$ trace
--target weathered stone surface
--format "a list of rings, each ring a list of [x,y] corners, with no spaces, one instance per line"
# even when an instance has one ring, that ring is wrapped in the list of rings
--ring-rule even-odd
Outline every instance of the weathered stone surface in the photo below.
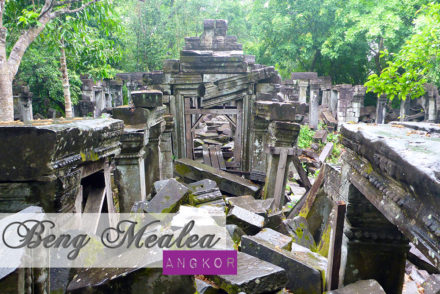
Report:
[[[290,251],[291,250],[292,238],[288,236],[282,234],[274,230],[267,228],[265,228],[262,230],[256,235],[253,237],[264,240],[274,245],[275,247],[283,249]]]
[[[145,212],[145,211],[147,207],[149,202],[147,201],[138,201],[134,203],[130,211],[130,212],[135,213],[141,213]]]
[[[233,224],[229,224],[225,226],[228,232],[235,244],[239,244],[241,240],[241,237],[246,234],[239,226]]]
[[[138,294],[149,293],[155,294],[172,293],[192,294],[196,292],[194,276],[168,276],[162,275],[162,268],[121,269],[115,268],[102,269],[96,268],[90,269],[81,269],[75,277],[70,283],[68,287],[68,292],[77,294],[86,292],[89,293],[115,293],[119,294],[128,293]]]
[[[265,219],[261,216],[242,208],[238,206],[234,206],[229,212],[227,216],[227,224],[236,224],[241,228],[248,234],[255,234],[259,232],[264,226]]]
[[[408,127],[399,124],[387,125],[346,125],[342,126],[343,143],[349,150],[353,150],[356,155],[347,151],[345,160],[353,171],[350,175],[351,182],[355,182],[356,186],[375,207],[410,240],[419,240],[415,246],[435,265],[440,269],[440,255],[438,251],[440,247],[440,203],[438,195],[440,195],[440,143],[438,131],[438,127],[432,124],[404,124]]]
[[[241,196],[239,197],[232,197],[226,198],[226,202],[230,207],[239,206],[245,209],[262,216],[265,216],[270,208],[273,202],[273,199],[260,200],[256,200],[253,196]]]
[[[199,294],[219,294],[224,293],[223,290],[216,288],[210,284],[205,281],[204,281],[197,278],[195,280],[197,291],[196,293]]]
[[[294,242],[298,244],[313,250],[316,248],[316,245],[313,237],[309,230],[307,220],[299,215],[294,218],[285,220],[285,223],[287,230],[292,237]]]
[[[147,213],[167,213],[176,212],[178,209],[180,204],[185,201],[188,195],[189,190],[186,186],[178,182],[174,179],[170,179],[168,183],[157,193],[149,203],[146,209]]]
[[[180,70],[180,64],[179,60],[164,60],[163,65],[163,71],[166,73],[178,73]]]
[[[259,191],[260,187],[252,182],[231,174],[200,163],[189,159],[179,159],[175,161],[175,170],[176,174],[188,180],[197,181],[206,178],[215,181],[221,191],[234,195],[255,195]]]
[[[363,280],[346,286],[342,288],[328,292],[328,294],[373,294],[371,293],[378,294],[385,294],[385,292],[378,282],[374,280]]]
[[[422,285],[422,286],[424,289],[424,294],[439,294],[440,292],[440,275],[433,275],[427,279]]]
[[[209,279],[213,280],[219,287],[231,294],[237,294],[241,292],[248,293],[265,293],[275,291],[283,288],[287,281],[286,275],[286,271],[282,268],[249,255],[238,251],[237,257],[238,261],[237,275],[230,275],[210,276]]]
[[[327,138],[328,132],[325,130],[318,130],[315,134],[313,138],[315,142],[325,143]]]
[[[293,253],[282,249],[256,236],[243,236],[242,238],[241,245],[242,251],[261,259],[279,266],[286,270],[288,278],[288,282],[286,288],[295,293],[302,294],[307,294],[322,293],[324,285],[323,277],[326,270],[327,264],[325,258],[321,257],[317,254],[313,254],[313,252],[295,252]]]
[[[167,179],[163,180],[154,182],[154,190],[153,192],[157,194],[158,192],[159,194],[160,190],[166,186],[170,180],[171,179]]]
[[[52,174],[55,170],[85,162],[96,161],[107,156],[120,154],[119,139],[122,134],[123,128],[122,121],[111,119],[81,119],[54,121],[50,120],[42,122],[36,121],[26,125],[14,123],[0,126],[0,139],[3,143],[0,149],[0,181],[18,181],[35,179]]]
[[[203,203],[210,202],[222,199],[224,197],[223,196],[220,190],[217,187],[209,189],[195,192],[192,192],[189,197],[189,200],[192,205],[198,205]]]
[[[256,115],[262,118],[270,121],[274,120],[281,121],[289,121],[293,122],[298,120],[297,115],[302,113],[298,112],[294,104],[292,103],[285,103],[265,101],[256,101]]]
[[[281,233],[287,235],[289,234],[284,225],[284,222],[286,218],[283,212],[281,211],[276,211],[268,214],[266,221],[266,227],[272,229]]]
[[[214,181],[207,179],[188,184],[188,188],[193,192],[199,192],[209,190],[216,188],[217,188],[217,183]]]
[[[157,111],[152,111],[148,109],[144,108],[133,108],[129,106],[123,106],[121,107],[113,108],[112,113],[113,113],[113,117],[119,119],[123,120],[125,125],[135,126],[142,125],[146,125],[145,127],[152,124],[156,124],[159,119],[162,119],[163,114],[165,114],[166,108],[160,108],[155,110]]]
[[[163,102],[162,100],[163,94],[161,91],[153,90],[143,90],[141,91],[135,91],[131,92],[131,96],[133,103],[134,104],[136,108],[153,108],[157,107],[162,106]]]
[[[315,72],[295,72],[291,74],[291,79],[294,80],[313,80],[318,78],[318,74]]]

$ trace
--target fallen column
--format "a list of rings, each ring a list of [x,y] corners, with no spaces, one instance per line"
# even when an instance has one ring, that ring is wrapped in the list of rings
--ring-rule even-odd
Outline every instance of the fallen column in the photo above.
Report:
[[[179,159],[175,161],[175,173],[186,180],[194,181],[198,181],[202,179],[209,179],[216,182],[220,190],[229,194],[238,196],[243,195],[255,195],[259,191],[260,187],[250,181],[229,173],[225,172],[204,164],[188,159]]]

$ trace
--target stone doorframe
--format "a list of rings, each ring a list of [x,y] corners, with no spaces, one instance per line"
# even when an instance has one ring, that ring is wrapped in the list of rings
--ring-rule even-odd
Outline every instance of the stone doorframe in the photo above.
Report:
[[[177,158],[186,158],[193,159],[193,132],[195,128],[200,122],[200,118],[208,114],[228,116],[230,121],[234,124],[236,129],[234,140],[234,162],[229,164],[229,167],[242,172],[249,172],[249,157],[251,145],[249,145],[251,132],[247,130],[252,118],[251,111],[251,99],[250,95],[243,95],[238,92],[235,98],[225,102],[222,106],[205,107],[197,105],[199,100],[198,89],[201,84],[189,84],[187,85],[175,85],[175,95],[170,97],[170,111],[175,117],[176,126],[172,136],[173,138],[173,149]],[[233,100],[235,102],[235,106],[230,105]],[[236,117],[234,121],[232,115]]]

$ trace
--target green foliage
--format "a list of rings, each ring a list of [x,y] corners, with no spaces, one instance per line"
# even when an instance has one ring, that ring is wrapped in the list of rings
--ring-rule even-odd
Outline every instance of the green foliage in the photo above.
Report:
[[[334,144],[333,150],[331,155],[330,156],[327,161],[333,164],[337,164],[339,163],[341,154],[342,154],[343,146],[340,141],[340,134],[335,132],[331,132],[333,133],[329,133],[327,137],[327,142],[330,142]]]
[[[127,33],[120,36],[125,48],[123,52],[123,58],[120,64],[121,69],[128,72],[160,70],[164,59],[178,58],[180,50],[184,47],[184,38],[190,36],[199,36],[202,32],[204,19],[213,18],[224,18],[228,20],[230,25],[229,34],[236,34],[243,41],[248,40],[249,24],[245,19],[249,8],[248,1],[218,0],[147,0],[143,1],[133,0],[121,2],[117,9]]]
[[[301,128],[300,133],[298,137],[298,147],[302,149],[310,148],[312,143],[313,143],[313,138],[315,134],[315,130],[314,132],[308,125],[302,125]]]
[[[36,43],[30,47],[22,62],[20,70],[16,79],[28,85],[33,95],[33,108],[34,112],[46,116],[49,108],[55,109],[60,113],[64,113],[64,100],[62,82],[60,77],[59,62],[59,55],[47,51],[43,45]],[[81,95],[81,82],[78,74],[70,70],[71,97],[72,103],[76,104]]]
[[[440,67],[439,63],[440,51],[440,4],[429,4],[420,11],[419,16],[415,21],[414,33],[397,54],[393,54],[385,50],[382,53],[382,57],[386,57],[392,60],[387,62],[387,66],[379,75],[375,74],[369,76],[368,81],[365,85],[368,87],[368,91],[375,92],[378,96],[385,95],[391,100],[397,98],[404,101],[407,97],[413,98],[417,98],[425,94],[424,84],[428,82],[439,84],[440,80]]]
[[[34,94],[33,103],[34,112],[46,115],[50,107],[64,114],[64,99],[60,68],[60,48],[65,47],[67,63],[71,88],[71,98],[74,105],[79,101],[81,94],[81,86],[80,75],[86,74],[95,79],[113,78],[118,71],[116,67],[121,59],[120,37],[123,33],[119,17],[114,10],[115,2],[108,0],[103,0],[90,6],[86,9],[76,14],[64,15],[47,24],[43,32],[31,45],[23,59],[15,81],[27,84]],[[34,0],[31,5],[28,1],[11,1],[7,3],[5,14],[5,24],[9,31],[8,38],[8,52],[23,30],[38,25],[38,17],[44,1]]]

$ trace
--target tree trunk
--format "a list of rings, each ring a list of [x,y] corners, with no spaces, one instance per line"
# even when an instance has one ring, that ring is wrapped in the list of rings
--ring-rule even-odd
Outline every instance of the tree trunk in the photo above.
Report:
[[[12,86],[12,76],[9,65],[6,55],[6,39],[7,29],[3,27],[0,27],[0,121],[13,121],[14,119],[13,97]]]
[[[12,88],[12,80],[8,65],[3,63],[0,67],[0,121],[13,121],[14,119],[13,91]]]
[[[64,45],[64,41],[62,38],[60,47],[61,55],[60,59],[62,78],[63,89],[65,104],[65,114],[66,118],[72,118],[73,116],[70,87],[68,72],[67,66],[66,55]]]

